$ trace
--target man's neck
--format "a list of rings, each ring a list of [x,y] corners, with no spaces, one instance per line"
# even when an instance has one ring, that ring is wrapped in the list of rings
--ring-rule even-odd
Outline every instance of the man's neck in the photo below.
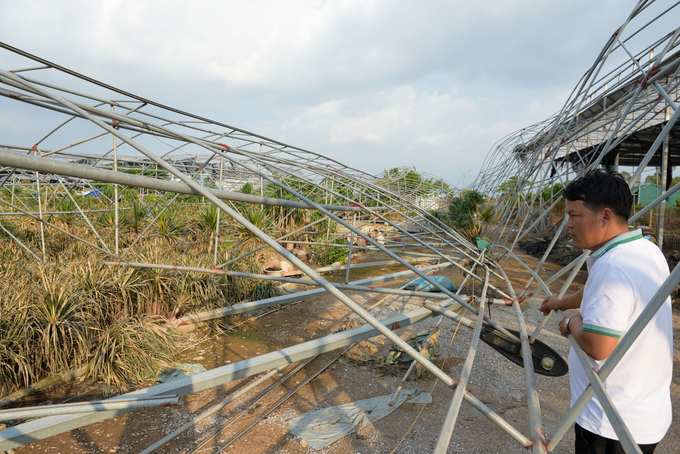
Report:
[[[626,225],[614,224],[616,225],[612,225],[612,228],[607,230],[604,241],[595,246],[590,250],[596,251],[613,239],[617,237],[622,234],[629,232],[628,226]]]

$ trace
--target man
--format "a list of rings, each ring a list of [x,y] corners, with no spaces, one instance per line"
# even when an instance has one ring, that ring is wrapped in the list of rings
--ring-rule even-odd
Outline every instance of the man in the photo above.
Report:
[[[620,174],[597,171],[571,182],[563,191],[568,219],[566,226],[576,247],[595,251],[586,259],[589,273],[585,286],[577,292],[562,299],[551,296],[542,301],[540,309],[547,316],[551,310],[581,309],[579,313],[566,313],[559,326],[562,335],[572,334],[576,342],[588,356],[593,369],[598,371],[668,276],[669,270],[663,255],[653,243],[642,238],[641,230],[629,231],[628,224],[633,199],[627,183]],[[644,453],[652,453],[667,431],[672,421],[670,394],[673,349],[671,304],[669,297],[604,383],[605,388],[627,427]],[[576,420],[576,453],[625,453],[597,397],[593,398]],[[569,357],[572,406],[590,383],[572,347]]]

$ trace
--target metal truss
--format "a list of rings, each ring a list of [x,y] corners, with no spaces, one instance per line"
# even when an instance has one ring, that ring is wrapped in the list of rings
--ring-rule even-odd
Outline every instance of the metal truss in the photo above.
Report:
[[[640,0],[626,21],[610,38],[592,65],[578,83],[562,109],[551,118],[511,134],[494,146],[473,186],[476,190],[492,196],[495,209],[495,229],[491,234],[492,242],[505,251],[511,251],[515,245],[530,234],[551,228],[553,237],[537,268],[546,260],[564,230],[566,218],[554,225],[550,216],[561,199],[561,190],[568,182],[597,168],[619,171],[623,165],[632,168],[629,184],[632,190],[638,188],[641,175],[650,166],[660,170],[663,193],[628,221],[633,225],[653,209],[658,208],[656,237],[658,246],[663,248],[665,203],[668,198],[680,188],[680,184],[670,187],[673,166],[677,165],[680,154],[677,120],[680,113],[677,106],[680,82],[680,28],[671,22],[671,29],[659,29],[674,11],[677,15],[677,5]],[[547,448],[551,451],[595,393],[627,452],[641,452],[605,391],[603,382],[680,281],[680,273],[677,266],[599,372],[593,373],[586,356],[570,336],[571,342],[589,376],[591,385],[548,439]],[[571,262],[572,276],[580,269],[590,252],[586,250],[581,257]],[[531,278],[519,298],[529,295]],[[542,322],[531,337],[536,336],[544,326]],[[565,295],[567,288],[566,283],[558,295]],[[512,253],[503,252],[508,258]]]
[[[535,271],[512,253],[513,246],[530,232],[551,227],[550,212],[559,199],[559,186],[591,169],[639,160],[630,185],[634,185],[647,165],[658,160],[662,177],[671,166],[668,157],[677,116],[680,53],[677,48],[680,29],[664,30],[662,37],[647,38],[657,23],[676,9],[642,0],[608,42],[581,80],[560,112],[545,121],[509,135],[493,148],[472,188],[495,200],[491,250],[506,261],[502,264],[479,251],[472,241],[428,212],[446,208],[457,192],[443,180],[408,168],[395,168],[374,176],[324,156],[128,93],[0,42],[0,48],[26,61],[25,68],[0,69],[0,102],[33,110],[47,126],[30,144],[0,143],[0,239],[19,243],[28,260],[47,261],[45,242],[50,235],[67,235],[97,253],[100,260],[111,266],[181,270],[185,272],[224,274],[269,281],[298,282],[296,278],[233,271],[227,266],[265,248],[276,253],[312,280],[303,281],[319,288],[184,317],[189,324],[330,293],[364,320],[365,325],[172,382],[143,389],[107,401],[134,402],[188,394],[278,368],[379,334],[397,345],[453,391],[453,400],[434,452],[446,452],[463,400],[474,407],[521,445],[536,454],[553,449],[594,392],[599,396],[628,453],[639,451],[605,394],[602,382],[680,280],[680,272],[676,268],[630,332],[623,339],[599,375],[591,374],[592,385],[549,437],[544,427],[531,350],[548,317],[530,333],[520,305],[535,293],[552,294],[549,285],[566,272],[572,273],[557,294],[564,295],[588,253],[550,278],[543,281],[537,273],[555,243],[554,239]],[[159,263],[144,259],[137,249],[165,212],[177,206],[180,195],[195,196],[250,232],[263,244],[224,262],[215,251],[213,267],[197,267],[188,256],[183,263]],[[522,348],[529,413],[529,434],[523,434],[466,390],[466,386],[483,328],[491,328]],[[329,229],[310,240],[294,241],[289,237],[328,220],[341,228],[336,237],[348,237],[348,282],[353,250],[364,248],[381,251],[406,271],[341,285],[333,284],[290,250],[285,244],[326,244],[334,238]],[[455,380],[401,339],[393,330],[440,314],[460,320],[474,331],[463,373]],[[133,410],[134,408],[103,406],[97,412],[49,416],[0,431],[0,452]],[[342,291],[427,297],[436,303],[381,321]],[[466,279],[482,282],[482,295],[476,298],[452,292],[430,277],[429,272],[447,267],[461,271]],[[282,228],[291,217],[304,220],[292,231],[273,234],[250,221],[246,213],[254,206],[280,207],[280,216],[270,221]],[[140,209],[149,215],[134,233],[121,230],[121,218],[131,207],[123,203],[128,189],[141,195]],[[442,293],[430,295],[374,285],[415,275],[427,281]],[[482,315],[489,304],[506,307],[516,315],[518,335]],[[527,269],[527,282],[518,294],[503,269],[510,258]],[[40,226],[40,240],[29,244],[13,233],[21,225]],[[60,222],[69,216],[81,220],[88,228],[74,233]],[[475,320],[465,319],[451,310],[465,307]],[[439,264],[419,269],[414,263],[424,258]],[[98,209],[86,205],[87,197],[99,197]],[[661,206],[676,186],[653,203]],[[216,247],[221,233],[219,220],[214,231]],[[382,237],[374,233],[376,225],[385,233]],[[491,284],[502,281],[503,290]],[[496,298],[486,297],[492,289]]]

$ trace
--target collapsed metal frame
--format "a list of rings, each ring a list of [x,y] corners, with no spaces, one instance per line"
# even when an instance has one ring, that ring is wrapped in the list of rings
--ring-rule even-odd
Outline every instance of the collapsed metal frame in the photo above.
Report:
[[[567,182],[601,166],[619,172],[620,159],[627,157],[624,148],[636,140],[636,134],[646,132],[654,138],[651,144],[643,143],[628,183],[632,189],[655,156],[659,164],[663,193],[628,221],[633,226],[654,208],[658,208],[656,237],[659,247],[663,248],[665,203],[668,198],[680,188],[680,184],[670,187],[671,166],[669,156],[678,149],[671,149],[671,137],[677,137],[678,102],[680,82],[679,28],[673,23],[667,33],[651,41],[635,42],[635,37],[668,16],[679,5],[653,5],[660,10],[650,8],[655,2],[639,1],[628,18],[609,40],[592,66],[582,78],[559,113],[545,121],[511,134],[493,148],[473,186],[476,190],[495,196],[495,229],[491,235],[494,244],[509,246],[500,254],[508,259],[514,246],[528,235],[543,229],[552,229],[552,240],[543,255],[537,269],[546,260],[565,228],[567,217],[553,227],[551,212],[561,199],[561,189]],[[601,369],[593,372],[585,354],[569,335],[570,341],[592,384],[582,395],[550,437],[546,448],[552,450],[591,398],[596,394],[627,453],[640,452],[633,438],[604,389],[603,382],[680,281],[680,271],[676,267]],[[572,268],[572,274],[558,294],[560,298],[591,252],[586,250],[565,269]],[[545,323],[546,317],[531,337],[536,336]],[[528,294],[530,279],[520,298]]]
[[[168,107],[111,87],[2,43],[0,47],[42,66],[9,71],[0,69],[0,96],[42,110],[48,110],[69,117],[32,145],[1,144],[0,154],[0,188],[10,188],[10,200],[0,193],[0,228],[34,260],[45,260],[44,238],[51,230],[67,234],[101,252],[110,266],[169,268],[191,272],[228,274],[257,279],[299,283],[296,279],[224,270],[226,265],[247,255],[219,264],[216,249],[213,269],[180,264],[142,263],[123,260],[159,217],[182,194],[198,195],[240,224],[313,280],[304,280],[319,289],[242,304],[185,318],[191,323],[330,293],[368,323],[362,326],[175,381],[109,399],[148,398],[171,395],[181,396],[280,367],[381,334],[400,347],[454,391],[452,403],[434,452],[446,452],[463,399],[534,454],[553,449],[590,398],[597,393],[628,452],[640,452],[602,389],[604,380],[680,280],[677,267],[599,373],[590,375],[592,385],[549,437],[545,437],[530,345],[539,335],[548,317],[529,334],[520,304],[538,291],[551,295],[548,285],[566,272],[572,272],[557,295],[564,295],[589,252],[544,282],[537,274],[567,221],[562,222],[550,246],[534,271],[512,253],[513,246],[525,235],[550,223],[548,215],[560,196],[557,191],[544,198],[544,191],[599,166],[607,155],[638,129],[664,123],[662,130],[631,179],[633,184],[661,144],[668,154],[668,134],[676,123],[680,58],[676,48],[680,28],[631,54],[628,41],[674,9],[675,4],[635,28],[631,24],[651,11],[652,2],[640,1],[622,27],[613,35],[559,114],[550,119],[511,135],[494,149],[472,187],[484,194],[502,196],[495,212],[492,247],[502,258],[516,260],[530,275],[521,293],[517,295],[502,266],[479,252],[470,241],[429,214],[427,208],[443,208],[456,193],[444,182],[408,169],[390,170],[377,178],[315,153]],[[281,244],[290,233],[274,239],[248,221],[233,202],[293,208],[318,212],[322,216],[297,230],[327,219],[339,224],[349,236],[349,271],[355,237],[407,268],[403,272],[339,286],[330,283]],[[522,345],[529,412],[529,436],[520,432],[466,390],[482,326],[491,326]],[[460,380],[451,378],[394,334],[394,330],[437,315],[457,317],[451,310],[463,307],[477,317],[468,355]],[[119,185],[164,192],[159,212],[125,251],[119,248]],[[67,416],[51,416],[0,431],[1,451],[131,411],[124,409]],[[98,181],[114,184],[114,195],[109,201],[115,217],[115,244],[107,244],[68,188],[95,190]],[[340,290],[425,297],[440,301],[436,306],[428,303],[421,309],[379,321]],[[474,299],[449,291],[427,275],[429,271],[449,266],[484,284],[481,297]],[[3,220],[19,216],[35,220],[41,227],[42,252],[34,250],[3,227]],[[97,238],[97,244],[66,231],[44,217],[68,213],[81,216]],[[440,295],[373,287],[378,283],[415,275],[424,279],[441,291]],[[520,334],[519,338],[483,315],[486,304],[513,306]],[[72,77],[73,85],[67,88],[23,75],[34,70],[45,76],[55,71]],[[380,241],[361,228],[361,222],[380,223],[400,239]],[[43,208],[43,201],[68,198],[77,206],[75,211]],[[15,194],[14,187],[35,184],[36,191],[22,196],[37,201],[37,212],[30,201]],[[442,263],[421,269],[413,266],[413,254]],[[678,189],[678,184],[630,220],[635,221]],[[111,100],[86,94],[79,86],[108,90]],[[49,138],[64,131],[70,145],[62,146],[63,138],[50,150]],[[254,189],[249,195],[234,191],[248,182]],[[127,146],[136,156],[120,157],[118,148]],[[491,285],[492,276],[507,284],[505,291]],[[224,191],[225,163],[229,168],[230,190]],[[496,290],[504,299],[487,298],[488,289]],[[278,197],[265,196],[265,189],[274,189]],[[623,62],[615,60],[616,50],[624,54]],[[415,246],[427,252],[407,252]],[[484,273],[484,279],[474,271],[478,266]],[[218,222],[215,234],[216,245],[220,234]],[[653,48],[663,50],[654,58]],[[580,360],[586,360],[577,345]],[[648,55],[643,65],[637,60]]]

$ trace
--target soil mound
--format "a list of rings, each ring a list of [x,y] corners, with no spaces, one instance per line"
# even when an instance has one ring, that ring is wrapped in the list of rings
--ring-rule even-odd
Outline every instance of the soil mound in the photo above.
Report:
[[[572,262],[576,258],[581,255],[583,251],[580,249],[572,246],[568,246],[565,241],[556,241],[556,243],[548,257],[547,261],[559,264],[560,265],[565,266]],[[553,239],[549,238],[544,240],[526,241],[519,244],[519,249],[523,252],[527,254],[538,258],[542,257]]]

